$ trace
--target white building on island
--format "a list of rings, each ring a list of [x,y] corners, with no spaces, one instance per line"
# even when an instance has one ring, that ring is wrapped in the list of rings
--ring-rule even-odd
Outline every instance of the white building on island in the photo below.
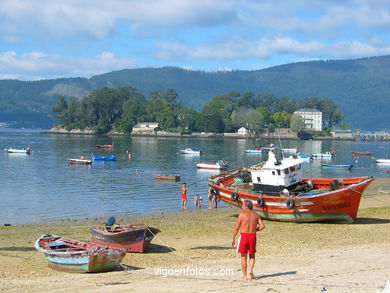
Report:
[[[156,122],[141,122],[134,126],[132,130],[133,133],[153,133],[156,128],[158,128],[158,123]]]
[[[240,135],[241,135],[245,136],[250,134],[249,130],[248,130],[244,127],[242,127],[238,129],[237,133]]]
[[[322,131],[322,112],[318,110],[314,109],[300,109],[294,112],[294,114],[296,114],[302,117],[306,126],[306,129],[310,130],[321,131]]]

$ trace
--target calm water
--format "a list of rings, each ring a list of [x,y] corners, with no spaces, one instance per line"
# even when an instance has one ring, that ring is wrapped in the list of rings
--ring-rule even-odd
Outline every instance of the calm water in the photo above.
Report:
[[[178,211],[180,207],[180,184],[186,182],[189,189],[189,197],[188,208],[193,208],[193,198],[197,192],[206,200],[207,192],[208,176],[219,173],[216,171],[196,170],[195,162],[214,162],[222,158],[228,162],[230,168],[253,165],[261,159],[259,155],[245,154],[245,149],[251,149],[255,147],[253,140],[237,139],[220,139],[113,137],[73,136],[42,134],[36,131],[23,131],[0,128],[0,149],[11,147],[19,148],[33,146],[33,152],[31,156],[0,152],[0,224],[7,223],[15,224],[39,222],[60,219],[78,219],[88,217],[118,216],[122,214],[140,214]],[[371,175],[378,177],[386,177],[386,170],[390,169],[389,165],[381,165],[366,157],[362,157],[356,162],[350,151],[372,151],[377,158],[390,157],[390,144],[382,142],[299,141],[298,141],[282,141],[284,148],[295,148],[306,154],[337,150],[336,158],[325,161],[337,164],[354,164],[352,171],[334,170],[325,170],[320,168],[321,160],[316,160],[311,163],[305,163],[303,169],[305,177],[345,177]],[[117,157],[117,162],[104,162],[94,161],[92,166],[68,165],[67,158],[78,158],[83,155],[89,158],[91,153],[110,155],[110,151],[99,150],[94,145],[115,143],[113,152]],[[158,182],[153,179],[153,174],[181,174],[181,182]],[[200,156],[178,154],[179,150],[188,147],[202,149],[206,154]],[[130,160],[127,151],[133,155]]]

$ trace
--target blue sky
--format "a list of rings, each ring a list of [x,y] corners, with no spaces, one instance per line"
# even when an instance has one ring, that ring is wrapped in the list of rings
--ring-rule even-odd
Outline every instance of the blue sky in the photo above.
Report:
[[[0,0],[0,79],[10,79],[31,80],[64,77],[87,77],[125,68],[175,66],[189,69],[209,71],[226,70],[255,70],[288,63],[312,60],[351,59],[390,54],[390,2],[386,0],[268,0],[103,0],[65,0],[61,1],[43,0]]]

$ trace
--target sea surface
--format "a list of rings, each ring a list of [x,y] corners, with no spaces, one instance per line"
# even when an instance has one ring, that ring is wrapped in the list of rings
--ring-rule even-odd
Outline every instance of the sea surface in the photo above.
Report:
[[[7,223],[14,224],[33,223],[64,219],[75,219],[115,216],[119,219],[121,215],[171,212],[180,210],[180,186],[185,181],[189,189],[188,209],[193,209],[193,197],[199,193],[207,204],[208,177],[219,171],[197,170],[195,162],[214,162],[220,159],[227,161],[231,169],[241,166],[251,166],[261,161],[261,155],[244,153],[246,149],[253,149],[260,143],[253,139],[167,138],[58,135],[45,134],[35,130],[20,130],[0,128],[0,150],[11,147],[20,148],[31,146],[33,150],[32,155],[0,153],[0,225]],[[387,177],[386,170],[390,170],[390,165],[377,164],[370,157],[361,157],[357,159],[351,155],[351,151],[372,152],[376,158],[390,158],[390,142],[311,141],[281,140],[283,141],[260,141],[264,144],[273,143],[284,148],[296,148],[303,154],[319,153],[334,150],[337,156],[333,159],[317,159],[310,163],[304,163],[303,172],[305,177],[335,178],[372,175],[378,177]],[[75,165],[68,165],[67,158],[90,157],[92,153],[102,155],[116,154],[117,158],[115,162],[94,161],[91,166]],[[320,168],[322,162],[330,162],[336,164],[354,164],[352,171],[324,169]],[[181,182],[159,182],[154,179],[153,174],[181,175]],[[179,150],[189,147],[206,152],[203,156],[179,154]],[[96,144],[114,144],[113,151],[96,148]]]

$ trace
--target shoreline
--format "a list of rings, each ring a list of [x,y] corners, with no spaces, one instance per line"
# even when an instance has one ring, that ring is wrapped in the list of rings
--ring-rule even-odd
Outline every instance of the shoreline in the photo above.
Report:
[[[124,224],[140,223],[161,229],[161,233],[153,240],[149,250],[144,253],[128,253],[122,262],[122,270],[97,274],[75,274],[56,271],[49,268],[43,255],[34,249],[33,243],[36,238],[45,233],[57,234],[81,241],[90,241],[89,226],[102,223],[106,220],[102,218],[91,218],[78,221],[62,220],[46,223],[17,225],[0,228],[0,259],[2,266],[0,273],[0,290],[10,292],[67,292],[71,290],[77,292],[143,292],[147,288],[153,292],[184,292],[235,291],[244,290],[248,292],[319,292],[325,288],[329,292],[383,292],[386,282],[390,277],[390,262],[388,256],[390,249],[390,179],[381,179],[367,189],[362,198],[357,219],[353,224],[306,223],[289,223],[265,221],[266,229],[258,233],[258,250],[255,270],[256,280],[241,282],[240,257],[230,245],[232,232],[240,210],[234,207],[218,208],[219,209],[135,216],[129,215],[116,218]],[[200,274],[210,269],[211,275]]]
[[[257,135],[244,135],[233,133],[223,134],[225,133],[196,133],[188,134],[172,133],[161,131],[150,133],[127,133],[111,132],[100,134],[91,130],[72,130],[68,131],[64,129],[55,127],[49,130],[41,131],[45,134],[66,135],[75,135],[102,136],[108,136],[131,137],[141,137],[164,138],[208,138],[239,139],[271,139],[294,140],[304,140],[299,138],[295,135],[288,134],[288,135],[279,134],[263,135],[255,136]],[[386,142],[390,141],[390,137],[385,137],[380,140],[375,139],[373,140],[361,140],[357,138],[348,138],[325,136],[313,136],[311,140],[321,140],[344,141],[353,141],[376,142]]]

